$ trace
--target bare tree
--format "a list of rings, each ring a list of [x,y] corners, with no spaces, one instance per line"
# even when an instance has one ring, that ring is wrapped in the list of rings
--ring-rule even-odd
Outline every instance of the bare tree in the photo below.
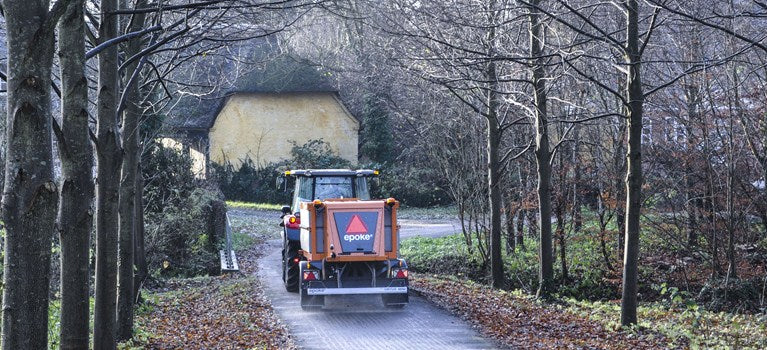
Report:
[[[59,18],[66,9],[67,1],[58,1],[51,8],[48,1],[9,1],[3,1],[3,8],[6,19],[8,50],[8,65],[7,140],[4,193],[2,200],[2,216],[6,231],[4,253],[2,332],[2,349],[43,349],[47,347],[51,242],[56,218],[58,195],[53,176],[52,147],[52,118],[50,104],[51,76],[54,47],[54,30]]]
[[[542,56],[543,52],[544,35],[540,21],[539,0],[532,0],[528,7],[528,15],[530,27],[530,56],[535,60],[532,64],[535,107],[535,127],[536,133],[535,150],[538,180],[539,218],[539,236],[540,240],[539,257],[540,261],[539,274],[539,287],[537,295],[541,297],[548,297],[553,290],[553,268],[551,218],[551,157],[549,141],[547,110],[547,101],[544,65]]]
[[[641,59],[642,53],[640,48],[639,9],[637,0],[629,0],[625,2],[626,20],[626,31],[625,58],[627,66],[626,92],[628,132],[627,165],[626,187],[627,191],[626,208],[626,233],[624,255],[621,313],[621,324],[625,326],[637,323],[637,299],[639,246],[641,205],[642,169],[641,156],[644,95],[641,80]]]
[[[96,227],[96,269],[94,319],[94,349],[116,349],[117,264],[119,183],[122,155],[117,120],[117,111],[119,90],[118,79],[118,47],[112,44],[98,54],[98,115],[96,148],[98,169]],[[98,36],[101,43],[118,36],[118,15],[114,14],[118,7],[117,0],[101,0]]]
[[[85,65],[84,0],[71,1],[59,24],[59,58],[61,74],[62,103],[61,108],[61,130],[57,132],[59,156],[62,164],[61,192],[58,217],[58,221],[61,249],[61,319],[60,336],[62,349],[88,349],[89,337],[89,294],[90,274],[89,267],[90,237],[92,228],[94,185],[92,177],[93,163],[93,150],[89,136],[88,87],[85,75]]]
[[[139,77],[142,71],[146,58],[135,60],[126,66],[123,82],[123,89],[117,113],[122,113],[122,123],[121,141],[124,153],[121,166],[119,216],[120,220],[119,233],[119,244],[117,310],[117,340],[126,340],[132,338],[133,328],[133,307],[135,299],[134,276],[134,244],[137,227],[135,202],[140,155],[139,145],[140,131],[139,123],[142,113],[140,104],[142,99],[139,90]],[[129,40],[125,48],[125,57],[132,57],[139,54],[142,48],[142,38],[134,38]],[[127,32],[139,32],[145,25],[146,13],[138,13],[132,16]],[[140,9],[146,7],[148,3],[144,0],[137,0],[134,9]]]

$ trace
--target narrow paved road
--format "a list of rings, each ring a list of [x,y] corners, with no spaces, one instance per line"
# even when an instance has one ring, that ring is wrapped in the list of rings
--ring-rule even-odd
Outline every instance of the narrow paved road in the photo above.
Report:
[[[288,326],[298,345],[304,349],[464,349],[489,349],[496,348],[494,344],[483,339],[468,324],[440,309],[419,297],[411,295],[409,305],[402,309],[393,310],[383,307],[378,296],[333,296],[327,297],[324,309],[316,311],[304,311],[300,308],[298,294],[286,292],[281,281],[279,240],[270,241],[266,248],[271,253],[259,260],[259,275],[265,287],[265,291],[278,315]]]
[[[400,237],[404,239],[417,236],[432,237],[439,237],[461,232],[461,226],[459,221],[442,220],[434,221],[430,221],[407,219],[402,219],[397,221],[400,226]]]

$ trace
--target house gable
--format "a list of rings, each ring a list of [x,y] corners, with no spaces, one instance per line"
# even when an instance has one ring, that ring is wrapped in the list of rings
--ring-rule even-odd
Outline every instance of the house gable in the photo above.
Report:
[[[274,162],[290,158],[291,141],[301,145],[312,139],[321,139],[328,143],[333,151],[343,158],[356,164],[359,123],[343,105],[335,92],[292,92],[290,93],[235,93],[227,98],[213,122],[208,134],[210,147],[210,160],[220,164],[230,162],[237,168],[243,159],[249,158],[257,165],[261,166]]]

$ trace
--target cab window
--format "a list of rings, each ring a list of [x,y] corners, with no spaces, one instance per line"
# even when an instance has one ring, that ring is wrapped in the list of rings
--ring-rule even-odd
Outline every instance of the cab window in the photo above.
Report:
[[[368,183],[367,178],[363,177],[357,177],[356,179],[355,177],[356,189],[356,197],[361,200],[368,200],[370,199],[370,195],[368,187]]]
[[[295,197],[295,200],[293,204],[293,208],[294,212],[299,211],[299,202],[306,202],[312,200],[313,180],[312,178],[298,178],[296,182],[296,188],[295,190],[297,194]]]
[[[315,189],[314,198],[323,200],[333,198],[353,198],[354,196],[352,185],[352,178],[349,177],[330,176],[326,177],[315,177]]]

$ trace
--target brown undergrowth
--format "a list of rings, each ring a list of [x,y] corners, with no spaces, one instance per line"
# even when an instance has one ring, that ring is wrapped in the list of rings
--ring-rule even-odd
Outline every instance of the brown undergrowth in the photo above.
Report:
[[[411,279],[411,288],[426,298],[475,325],[483,334],[493,338],[505,346],[516,349],[657,349],[668,348],[669,343],[665,337],[657,333],[646,330],[625,331],[610,329],[598,322],[581,317],[556,304],[542,304],[527,295],[497,290],[475,283],[447,279],[443,276],[436,277],[418,274]],[[677,347],[684,348],[684,344]]]
[[[259,280],[256,276],[258,255],[255,241],[250,247],[237,253],[241,272],[221,276],[168,280],[162,286],[149,291],[145,302],[139,309],[136,316],[137,333],[132,341],[120,347],[124,349],[295,349],[296,347],[285,326],[275,314],[270,302],[265,295]]]

